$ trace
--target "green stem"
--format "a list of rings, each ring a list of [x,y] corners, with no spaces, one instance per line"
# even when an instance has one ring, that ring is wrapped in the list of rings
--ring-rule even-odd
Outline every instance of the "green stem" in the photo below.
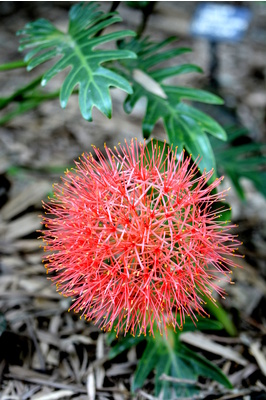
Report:
[[[142,20],[137,30],[137,37],[141,37],[146,27],[148,20],[154,9],[155,5],[155,1],[149,1],[147,6],[141,10],[142,12]]]
[[[18,60],[20,61],[16,61],[0,65],[0,71],[4,71],[16,69],[21,68],[23,68],[27,66],[27,62],[22,61],[24,60]]]
[[[40,102],[53,99],[58,97],[60,92],[58,90],[51,93],[44,93],[46,94],[39,93],[33,94],[29,96],[30,97],[25,96],[25,99],[29,99],[29,100],[33,99],[34,101],[38,101]]]
[[[118,7],[120,3],[120,1],[113,1],[111,6],[108,12],[109,13],[114,12]],[[95,37],[99,37],[102,33],[104,29],[102,29],[96,33],[95,36]]]
[[[114,12],[118,7],[120,3],[120,1],[113,1],[111,6],[109,12]]]
[[[0,99],[0,110],[4,108],[13,101],[22,101],[25,96],[25,94],[29,91],[33,89],[40,84],[41,80],[42,80],[42,76],[39,76],[28,84],[22,87],[17,90],[11,95],[9,97],[3,98]]]
[[[40,101],[40,102],[53,99],[59,97],[60,93],[60,90],[55,91],[50,93],[35,93],[29,96],[30,97],[25,96],[25,99],[29,99],[29,100],[33,99],[35,101]],[[77,89],[72,92],[72,96],[74,94],[78,94],[79,92]]]
[[[13,118],[38,107],[42,102],[51,100],[58,97],[59,95],[59,91],[53,91],[55,92],[45,94],[41,94],[37,93],[36,94],[32,94],[29,96],[23,96],[23,101],[18,103],[17,107],[13,110],[8,113],[1,118],[0,119],[0,126],[5,124],[12,120]],[[78,90],[74,90],[72,94],[78,94]]]
[[[7,123],[17,116],[18,116],[37,107],[38,106],[40,102],[36,101],[25,101],[24,99],[24,102],[18,104],[16,108],[10,112],[6,114],[1,118],[0,119],[0,126],[5,124]]]

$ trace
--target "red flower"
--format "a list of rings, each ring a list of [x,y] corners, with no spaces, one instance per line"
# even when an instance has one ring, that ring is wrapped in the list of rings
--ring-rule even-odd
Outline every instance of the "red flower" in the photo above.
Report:
[[[224,291],[218,285],[218,279],[229,280],[230,267],[235,265],[231,257],[239,243],[229,231],[231,227],[219,220],[219,211],[213,211],[213,205],[225,197],[225,192],[213,193],[213,189],[219,185],[222,178],[216,180],[207,187],[206,182],[212,177],[212,170],[197,177],[198,165],[164,145],[162,149],[152,141],[150,154],[142,144],[132,140],[130,145],[119,146],[119,151],[106,148],[106,157],[94,147],[98,162],[90,155],[83,155],[73,171],[67,171],[62,183],[54,185],[55,195],[44,207],[47,215],[43,218],[47,229],[42,232],[48,253],[45,257],[47,272],[52,273],[51,280],[56,282],[58,290],[64,295],[73,297],[73,309],[105,329],[109,329],[114,325],[117,332],[124,331],[134,333],[138,330],[145,334],[148,326],[153,335],[154,321],[161,333],[168,323],[180,329],[187,315],[197,321],[195,313],[206,314],[203,308],[203,294],[212,299],[213,290],[223,295]]]

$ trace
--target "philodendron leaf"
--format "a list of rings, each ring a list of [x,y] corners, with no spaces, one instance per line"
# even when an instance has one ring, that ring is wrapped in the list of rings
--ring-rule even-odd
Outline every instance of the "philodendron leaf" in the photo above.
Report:
[[[74,88],[78,86],[79,96],[79,104],[82,116],[87,120],[92,120],[92,108],[96,107],[110,119],[112,114],[112,103],[109,91],[110,87],[116,87],[128,93],[132,93],[132,87],[126,79],[114,71],[103,67],[102,64],[110,61],[137,57],[131,50],[114,50],[94,49],[99,46],[114,40],[120,40],[127,36],[134,36],[135,32],[127,30],[113,32],[100,36],[95,36],[105,28],[122,20],[117,13],[105,13],[98,10],[99,5],[93,2],[77,3],[71,9],[69,15],[69,25],[67,33],[63,33],[47,20],[41,19],[26,25],[24,29],[17,33],[25,36],[20,39],[20,50],[30,50],[25,57],[25,61],[29,63],[26,69],[30,70],[46,61],[56,59],[56,63],[43,75],[42,86],[46,85],[48,81],[64,69],[68,68],[68,72],[60,91],[60,105],[65,108]]]
[[[227,175],[230,178],[237,193],[242,200],[245,200],[245,192],[241,182],[241,178],[246,178],[253,182],[256,188],[266,197],[266,143],[254,143],[248,136],[248,131],[237,127],[227,128],[228,138],[228,142],[221,146],[221,143],[214,138],[211,138],[211,142],[216,158],[219,173]],[[250,141],[248,143],[237,145],[234,141]]]
[[[6,320],[4,316],[4,314],[0,313],[0,337],[2,334],[6,329]]]
[[[219,97],[205,91],[192,88],[169,85],[164,83],[164,80],[170,77],[185,73],[194,72],[201,72],[200,68],[192,64],[179,65],[165,68],[158,68],[159,63],[189,51],[191,50],[187,48],[180,48],[161,51],[164,47],[172,42],[174,38],[170,38],[160,43],[153,43],[146,39],[134,39],[127,43],[123,42],[121,48],[132,50],[138,55],[137,59],[130,63],[126,60],[121,61],[129,73],[124,75],[133,81],[133,93],[128,95],[125,101],[124,106],[125,111],[130,113],[140,98],[145,97],[147,100],[147,105],[142,125],[143,134],[145,138],[149,138],[158,120],[162,119],[167,134],[169,139],[169,143],[180,147],[180,152],[184,147],[191,154],[194,161],[200,154],[201,160],[199,166],[201,170],[215,168],[215,158],[207,134],[210,134],[222,140],[226,140],[226,134],[222,127],[210,117],[204,113],[184,103],[183,101],[189,100],[213,104],[221,104],[224,102]],[[157,88],[156,93],[152,87],[149,91],[148,85],[140,80],[134,79],[134,72],[136,69],[141,71],[155,81]],[[212,180],[216,177],[214,172]]]

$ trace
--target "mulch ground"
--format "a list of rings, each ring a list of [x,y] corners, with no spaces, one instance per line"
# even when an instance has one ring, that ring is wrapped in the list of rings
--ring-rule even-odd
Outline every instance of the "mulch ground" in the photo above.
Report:
[[[37,109],[17,118],[0,128],[0,250],[1,254],[0,279],[0,394],[1,400],[104,399],[153,399],[152,393],[154,375],[150,374],[145,387],[133,396],[130,392],[130,384],[143,347],[134,348],[111,361],[108,360],[108,347],[105,334],[93,325],[85,322],[68,310],[71,301],[59,295],[47,279],[41,260],[43,256],[37,231],[40,227],[41,202],[52,189],[52,183],[58,181],[63,173],[83,151],[89,151],[91,143],[102,148],[105,141],[110,147],[125,138],[141,137],[141,118],[145,102],[139,104],[131,117],[126,116],[121,108],[124,96],[121,92],[113,91],[114,117],[109,121],[96,110],[92,124],[81,119],[76,98],[71,98],[66,111],[60,108],[58,100],[43,104]],[[242,268],[234,270],[235,285],[226,286],[228,297],[222,304],[232,318],[238,330],[237,337],[230,337],[225,331],[204,334],[197,332],[182,338],[186,343],[217,364],[228,376],[234,386],[233,391],[226,390],[214,382],[202,380],[200,399],[266,399],[266,349],[265,345],[266,269],[266,201],[249,182],[244,182],[247,195],[247,203],[241,203],[232,189],[228,199],[233,209],[233,219],[238,225],[238,234],[244,244],[239,251],[247,257],[241,261]],[[265,140],[266,100],[265,81],[266,51],[266,8],[263,2],[258,2],[256,7],[250,3],[254,13],[253,22],[246,38],[239,45],[220,44],[220,73],[221,93],[227,101],[227,112],[217,116],[221,120],[233,116],[234,120],[246,126],[254,139]],[[55,22],[61,27],[65,27],[69,3],[27,3],[1,2],[0,7],[0,63],[12,61],[21,57],[17,52],[17,39],[13,34],[27,22],[42,16]],[[174,34],[180,36],[180,46],[191,46],[195,52],[180,58],[181,61],[195,63],[207,70],[209,57],[208,44],[203,40],[189,37],[189,22],[196,4],[182,2],[174,3],[157,3],[156,11],[149,21],[147,33],[159,40]],[[0,74],[1,95],[5,96],[40,73],[42,69],[29,75],[23,69]],[[124,20],[124,27],[133,28],[141,15],[122,4],[120,9]],[[202,87],[207,83],[207,74],[200,77],[194,75],[182,77],[180,84]],[[48,88],[52,91],[59,87],[60,79],[54,79]],[[163,138],[162,126],[158,124],[156,134]],[[106,10],[111,5],[107,2],[102,5]]]

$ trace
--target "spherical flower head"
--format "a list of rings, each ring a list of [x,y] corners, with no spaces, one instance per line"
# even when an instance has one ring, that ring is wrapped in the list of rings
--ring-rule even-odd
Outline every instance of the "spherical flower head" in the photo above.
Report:
[[[148,151],[146,145],[133,140],[112,150],[105,147],[105,155],[94,147],[95,157],[91,154],[82,156],[71,171],[67,170],[61,184],[54,185],[54,197],[44,204],[45,214],[43,218],[46,229],[42,231],[46,249],[45,264],[51,280],[55,282],[60,293],[73,298],[72,308],[107,331],[113,328],[118,332],[147,333],[154,334],[154,328],[163,333],[169,325],[181,329],[187,315],[196,322],[198,314],[207,315],[203,308],[205,295],[212,300],[213,290],[223,295],[223,291],[218,285],[221,280],[229,280],[230,267],[235,266],[232,257],[239,243],[230,232],[231,226],[220,220],[221,209],[215,210],[215,204],[223,200],[225,193],[214,190],[220,183],[222,177],[209,184],[213,171],[198,174],[198,164],[165,144],[161,147],[153,140]]]

